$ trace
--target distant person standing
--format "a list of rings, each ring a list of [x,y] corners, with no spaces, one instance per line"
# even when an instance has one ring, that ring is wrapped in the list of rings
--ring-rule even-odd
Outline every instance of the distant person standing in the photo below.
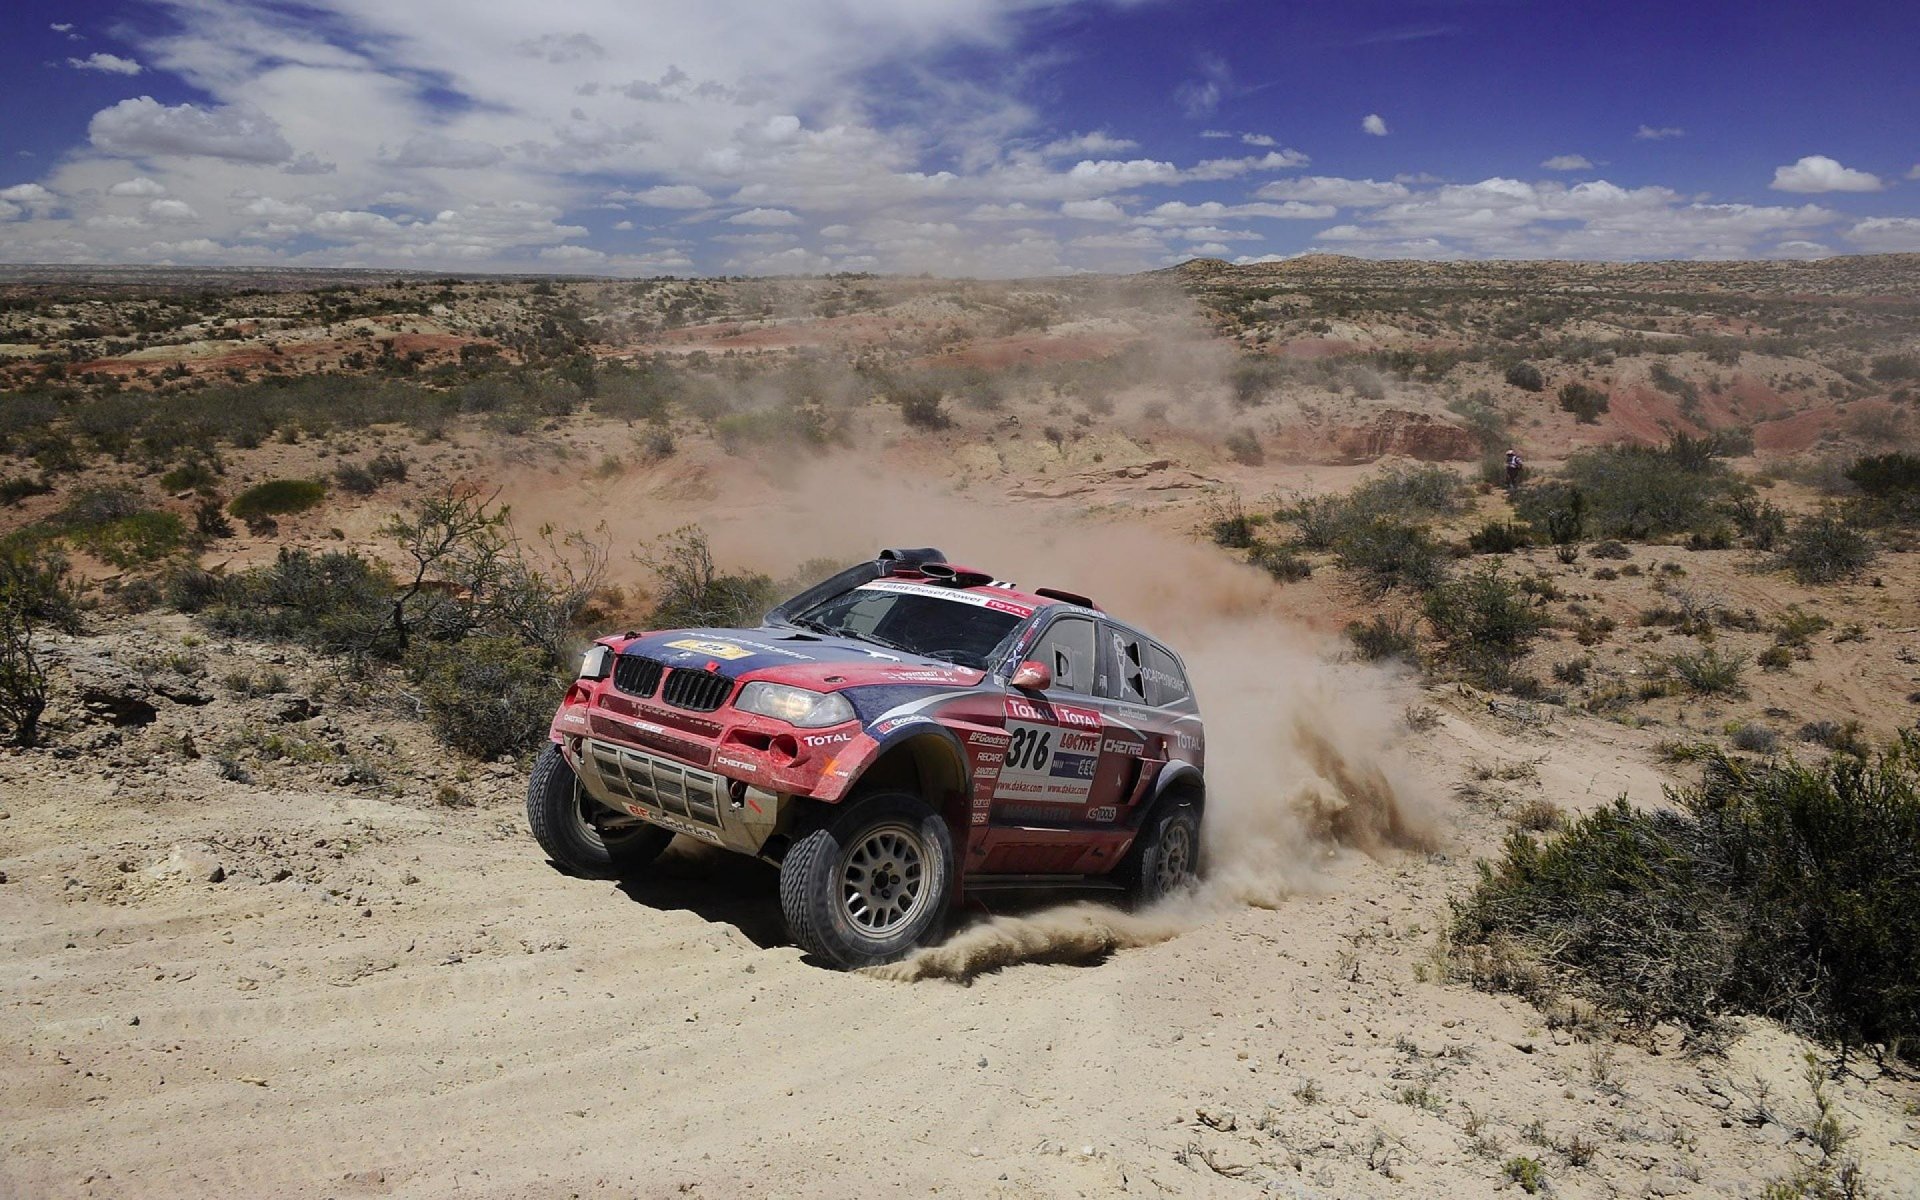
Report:
[[[1506,489],[1511,494],[1516,490],[1524,468],[1523,460],[1516,450],[1509,448],[1505,453],[1505,471]]]

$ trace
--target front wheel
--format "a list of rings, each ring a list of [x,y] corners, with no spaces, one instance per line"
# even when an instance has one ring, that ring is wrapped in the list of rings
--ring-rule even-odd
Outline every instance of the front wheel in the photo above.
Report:
[[[557,745],[550,743],[540,752],[529,779],[527,802],[528,825],[539,845],[555,863],[570,874],[590,879],[615,879],[654,860],[675,836],[669,830],[643,823],[602,832],[598,805],[587,795]]]
[[[918,798],[902,793],[876,793],[851,802],[826,825],[795,842],[783,859],[780,876],[781,903],[793,941],[808,951],[845,969],[894,961],[931,939],[940,927],[951,891],[955,865],[952,839],[943,819]]]
[[[1131,901],[1136,905],[1148,904],[1191,887],[1198,877],[1198,861],[1200,841],[1200,812],[1192,800],[1180,795],[1168,799],[1152,812],[1138,836],[1124,868],[1121,882],[1125,884]]]

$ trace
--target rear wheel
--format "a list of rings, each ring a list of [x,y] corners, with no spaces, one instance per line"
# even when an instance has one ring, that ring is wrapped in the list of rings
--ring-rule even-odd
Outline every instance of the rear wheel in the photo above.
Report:
[[[609,817],[586,793],[556,744],[548,744],[538,756],[529,780],[527,800],[528,824],[538,844],[556,864],[571,874],[585,878],[615,879],[650,862],[666,849],[674,835],[668,830],[642,822],[604,831],[602,825]]]
[[[1181,794],[1167,798],[1149,815],[1122,870],[1122,878],[1132,902],[1137,905],[1148,904],[1191,887],[1198,877],[1200,810],[1192,798]]]
[[[921,800],[905,793],[876,793],[848,803],[830,822],[797,841],[782,860],[780,895],[790,934],[802,948],[841,967],[853,968],[891,961],[926,943],[939,929],[951,893],[954,865],[952,841],[944,820]]]

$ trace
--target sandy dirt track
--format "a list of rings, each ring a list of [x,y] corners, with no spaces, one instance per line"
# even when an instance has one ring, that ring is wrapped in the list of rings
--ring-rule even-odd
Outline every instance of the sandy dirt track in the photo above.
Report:
[[[1626,1088],[1608,1083],[1594,1047],[1547,1029],[1527,1004],[1415,978],[1472,845],[1496,834],[1495,822],[1456,804],[1439,854],[1342,855],[1313,893],[1224,913],[1172,938],[1079,963],[1021,963],[971,981],[903,983],[821,970],[783,941],[770,869],[697,851],[669,856],[657,880],[620,886],[567,879],[545,864],[522,829],[515,777],[500,767],[473,784],[476,808],[219,782],[205,761],[178,761],[118,782],[19,756],[4,760],[6,903],[0,907],[0,1088],[7,1116],[0,1190],[9,1195],[565,1196],[1475,1195],[1501,1186],[1500,1159],[1523,1151],[1543,1159],[1559,1194],[1748,1195],[1795,1164],[1796,1058],[1791,1039],[1760,1029],[1723,1061],[1613,1047]],[[1544,733],[1487,729],[1451,714],[1422,765],[1438,773],[1486,751],[1539,755],[1549,787],[1650,792],[1658,782],[1601,737],[1565,752]],[[1885,1195],[1915,1195],[1911,1138],[1883,1093],[1855,1081],[1842,1102]],[[1737,1118],[1756,1073],[1773,1075],[1779,1122],[1756,1129]],[[1594,1162],[1576,1170],[1527,1138],[1542,1139],[1597,1138]],[[167,715],[139,735],[156,751],[177,733]],[[1435,1097],[1426,1107],[1397,1098],[1419,1084]]]

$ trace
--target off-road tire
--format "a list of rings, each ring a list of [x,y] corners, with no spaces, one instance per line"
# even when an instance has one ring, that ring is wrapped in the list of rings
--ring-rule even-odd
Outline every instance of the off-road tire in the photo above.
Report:
[[[1191,796],[1176,794],[1164,798],[1149,815],[1118,874],[1132,905],[1143,906],[1190,887],[1199,878],[1200,809]]]
[[[652,825],[638,825],[613,838],[603,837],[591,817],[597,805],[582,793],[576,775],[556,745],[549,743],[539,754],[528,781],[527,818],[533,836],[552,861],[570,874],[589,879],[616,879],[649,863],[665,850],[674,836],[671,831]]]
[[[903,792],[879,792],[847,802],[823,825],[797,840],[783,858],[780,874],[780,898],[791,938],[804,950],[840,968],[857,968],[896,960],[934,938],[943,924],[955,877],[954,849],[945,820],[921,800]],[[911,901],[902,899],[911,888]]]

